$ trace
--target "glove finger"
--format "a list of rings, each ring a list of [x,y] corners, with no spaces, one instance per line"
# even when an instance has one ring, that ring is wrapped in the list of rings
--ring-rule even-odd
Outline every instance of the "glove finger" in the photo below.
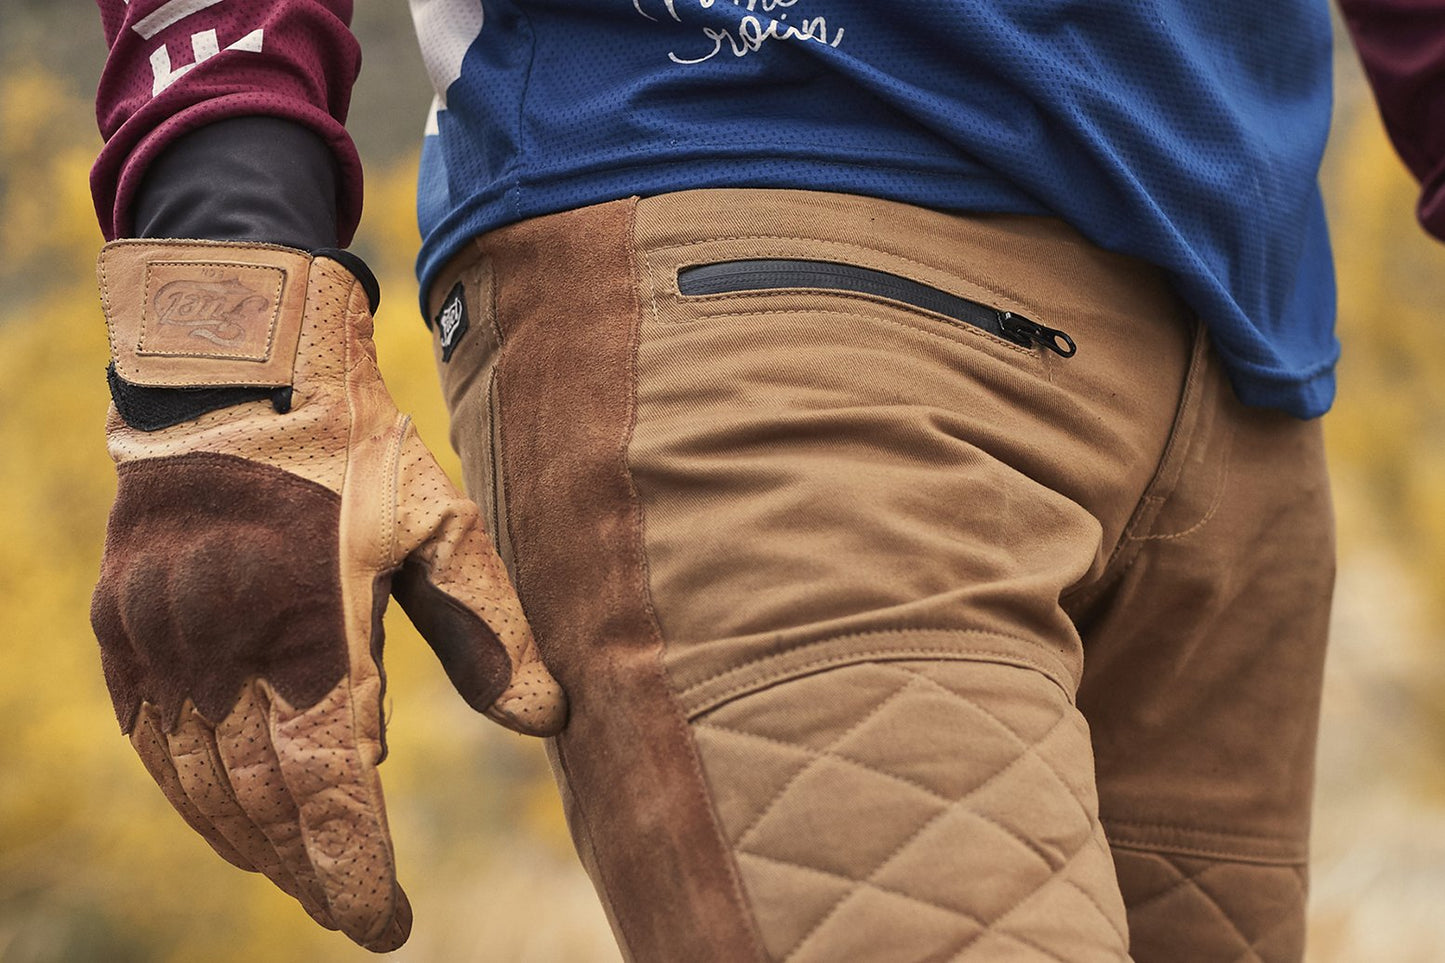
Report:
[[[214,734],[210,724],[192,707],[182,711],[176,730],[166,736],[170,757],[174,764],[180,786],[190,800],[221,836],[260,872],[286,893],[299,901],[314,918],[324,913],[324,904],[319,905],[310,894],[304,893],[266,835],[241,806],[233,790],[230,777],[219,755]]]
[[[314,920],[327,929],[337,929],[330,912],[325,891],[317,878],[302,840],[298,811],[281,775],[280,764],[270,738],[267,697],[256,682],[245,687],[233,710],[215,729],[216,752],[230,781],[237,805],[265,836],[284,870],[294,881],[297,891],[294,895]]]
[[[371,699],[354,704],[349,681],[344,681],[307,710],[296,710],[275,692],[268,691],[268,729],[282,779],[296,807],[301,840],[336,927],[355,942],[375,952],[390,952],[404,943],[411,929],[411,908],[395,878],[395,866],[380,783],[373,760],[379,753],[379,709]],[[366,730],[358,733],[358,720]]]
[[[414,432],[409,430],[402,452],[398,514],[398,544],[407,558],[393,581],[393,594],[434,650],[453,683],[468,704],[510,728],[530,735],[555,735],[566,723],[566,695],[544,666],[519,601],[503,565],[482,526],[478,508],[453,485]]]
[[[258,871],[252,862],[235,849],[193,802],[184,790],[169,752],[168,744],[157,711],[148,702],[141,706],[130,738],[133,746],[147,769],[173,807],[193,830],[210,844],[220,856],[239,868],[249,872]]]

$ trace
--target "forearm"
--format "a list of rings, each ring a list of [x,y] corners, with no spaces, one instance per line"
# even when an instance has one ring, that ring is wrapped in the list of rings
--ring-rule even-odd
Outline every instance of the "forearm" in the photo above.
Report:
[[[1434,235],[1445,240],[1445,0],[1338,0],[1372,86],[1385,123],[1398,153],[1423,186],[1418,211],[1422,224]]]
[[[97,116],[106,144],[92,172],[92,192],[105,236],[185,236],[274,241],[308,247],[348,243],[359,219],[362,181],[360,164],[344,123],[361,56],[349,28],[350,0],[273,0],[261,3],[215,0],[207,5],[176,0],[98,0],[110,50],[97,97]]]

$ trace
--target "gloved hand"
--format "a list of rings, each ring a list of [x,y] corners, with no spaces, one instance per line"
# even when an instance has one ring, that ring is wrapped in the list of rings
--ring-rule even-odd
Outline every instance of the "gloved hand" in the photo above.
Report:
[[[108,441],[120,478],[91,614],[118,719],[147,768],[180,814],[230,863],[266,874],[322,924],[377,952],[396,949],[410,933],[411,910],[398,884],[376,766],[385,754],[382,713],[381,618],[389,594],[395,596],[437,653],[454,685],[471,706],[518,732],[548,736],[565,722],[565,696],[542,664],[515,594],[471,503],[453,487],[387,393],[378,373],[371,336],[376,284],[360,259],[341,251],[307,253],[280,247],[232,243],[121,241],[104,248],[98,270],[113,356]]]

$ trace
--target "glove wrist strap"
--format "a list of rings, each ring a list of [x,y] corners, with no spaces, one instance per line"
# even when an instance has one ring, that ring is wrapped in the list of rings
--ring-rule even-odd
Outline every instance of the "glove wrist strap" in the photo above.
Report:
[[[306,253],[282,247],[211,242],[120,241],[105,246],[100,256],[98,271],[114,369],[124,383],[151,388],[242,387],[275,389],[291,385],[313,258]]]

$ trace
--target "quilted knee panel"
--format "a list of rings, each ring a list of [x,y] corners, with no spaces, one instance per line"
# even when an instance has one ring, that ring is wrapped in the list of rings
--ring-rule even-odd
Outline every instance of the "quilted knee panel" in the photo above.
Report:
[[[903,661],[855,664],[788,681],[742,697],[704,714],[692,723],[709,788],[768,953],[777,961],[1059,960],[1114,961],[1126,958],[1123,908],[1097,812],[1087,727],[1059,688],[1037,672],[1002,664],[961,661]]]
[[[1175,854],[1116,848],[1115,859],[1120,886],[1127,906],[1135,963],[1212,963],[1218,961],[1243,961],[1247,963],[1297,963],[1303,956],[1305,934],[1306,868],[1302,865],[1284,865],[1181,856]]]

